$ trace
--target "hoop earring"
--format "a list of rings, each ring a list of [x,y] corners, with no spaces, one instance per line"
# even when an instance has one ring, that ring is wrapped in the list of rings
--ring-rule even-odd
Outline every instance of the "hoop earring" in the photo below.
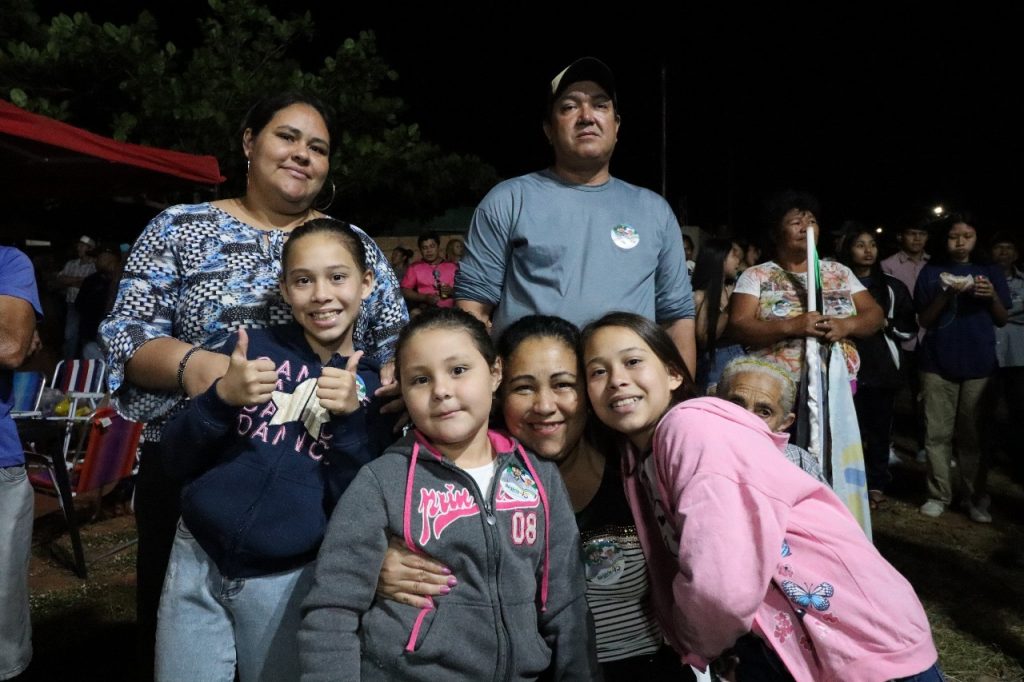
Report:
[[[333,203],[336,197],[336,187],[335,182],[331,179],[331,193],[329,198],[327,202],[322,206],[313,206],[314,209],[320,212],[325,212]]]

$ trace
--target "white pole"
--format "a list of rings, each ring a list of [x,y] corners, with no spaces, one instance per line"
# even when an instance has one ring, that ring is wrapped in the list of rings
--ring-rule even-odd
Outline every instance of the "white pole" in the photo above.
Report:
[[[824,402],[823,398],[825,388],[822,384],[821,357],[818,340],[813,337],[805,337],[805,361],[807,366],[809,425],[809,438],[808,449],[823,465],[823,470],[828,471],[824,466],[824,458],[828,454],[823,452],[824,442],[824,425],[822,421]],[[809,225],[806,233],[807,253],[807,270],[806,275],[808,297],[806,307],[806,312],[817,312],[816,249],[813,228]]]

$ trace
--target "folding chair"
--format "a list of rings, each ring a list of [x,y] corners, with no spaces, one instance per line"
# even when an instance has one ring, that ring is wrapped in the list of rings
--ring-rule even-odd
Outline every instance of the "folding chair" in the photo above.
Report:
[[[29,371],[14,372],[12,383],[13,395],[13,402],[10,414],[14,419],[25,418],[35,418],[41,416],[39,406],[45,386],[45,377],[41,372]]]
[[[71,359],[59,361],[50,386],[60,391],[68,397],[70,401],[68,416],[73,417],[81,406],[88,406],[95,409],[100,401],[104,398],[106,389],[106,365],[102,360],[92,359]]]
[[[70,359],[60,361],[57,365],[50,386],[68,397],[69,403],[67,415],[46,417],[49,421],[64,422],[64,436],[62,450],[65,459],[71,459],[73,454],[69,449],[72,441],[74,427],[84,425],[90,416],[78,416],[78,410],[82,407],[88,407],[91,414],[106,396],[106,365],[102,360],[90,359]],[[81,444],[85,434],[79,438],[79,453],[81,449]]]
[[[124,420],[111,407],[99,408],[90,418],[85,454],[80,461],[71,462],[69,467],[61,454],[55,456],[29,451],[25,455],[29,460],[40,461],[46,466],[45,471],[30,472],[29,479],[36,492],[57,496],[68,526],[74,557],[74,568],[77,575],[83,579],[87,577],[87,568],[75,513],[73,500],[77,495],[96,490],[100,494],[103,487],[130,477],[136,464],[143,424]]]

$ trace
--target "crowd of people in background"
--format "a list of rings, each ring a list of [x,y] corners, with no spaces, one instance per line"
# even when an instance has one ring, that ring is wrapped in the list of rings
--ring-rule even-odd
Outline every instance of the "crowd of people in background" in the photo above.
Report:
[[[1016,418],[1024,408],[1024,273],[1017,269],[1018,247],[1007,232],[983,239],[969,213],[945,213],[899,226],[899,250],[883,260],[878,230],[848,222],[819,262],[807,246],[820,240],[818,201],[806,192],[783,191],[769,200],[757,240],[727,234],[697,242],[683,232],[664,198],[611,176],[609,166],[621,123],[615,78],[603,62],[586,57],[568,66],[549,83],[543,129],[555,157],[550,168],[501,182],[478,205],[464,240],[427,231],[417,237],[419,256],[399,245],[387,256],[363,230],[330,217],[321,198],[336,132],[328,109],[313,96],[288,93],[258,101],[243,121],[242,150],[249,165],[241,196],[167,208],[147,225],[122,266],[122,249],[82,236],[60,273],[34,278],[65,294],[63,357],[105,358],[116,409],[146,426],[135,490],[140,671],[160,679],[513,679],[942,680],[928,620],[910,584],[878,553],[833,489],[829,464],[793,431],[803,411],[808,339],[835,353],[859,420],[870,507],[886,504],[895,401],[906,388],[916,415],[914,441],[927,468],[925,516],[938,517],[956,502],[978,524],[993,521],[986,481],[994,447],[977,426],[998,392]],[[0,594],[13,595],[0,618],[0,680],[17,675],[28,665],[27,539],[32,505],[7,418],[10,379],[43,312],[22,255],[4,248],[0,293],[0,326],[4,414],[0,415],[0,483],[18,493],[0,496]],[[808,309],[809,279],[820,286],[821,307]],[[1019,442],[1000,444],[1019,457]]]

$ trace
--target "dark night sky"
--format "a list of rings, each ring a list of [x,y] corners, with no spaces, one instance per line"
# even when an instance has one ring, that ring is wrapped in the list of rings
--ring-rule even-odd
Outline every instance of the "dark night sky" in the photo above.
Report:
[[[567,35],[548,30],[488,42],[477,35],[453,50],[461,35],[456,29],[441,34],[442,49],[432,37],[399,36],[379,27],[381,48],[403,76],[413,115],[436,140],[460,150],[478,153],[507,175],[529,171],[548,162],[548,151],[539,131],[535,89],[576,56],[592,53],[608,62],[618,76],[623,125],[612,171],[623,178],[655,189],[659,188],[660,68],[665,65],[668,85],[668,199],[690,222],[708,227],[727,222],[742,230],[755,226],[763,194],[784,187],[807,188],[821,196],[826,226],[850,217],[892,224],[937,202],[973,208],[994,227],[1012,227],[1024,141],[1019,126],[1024,119],[1020,99],[1008,91],[1007,83],[1021,83],[1019,39],[1000,44],[990,32],[980,33],[950,20],[943,31],[926,25],[910,12],[875,26],[878,17],[840,17],[793,26],[788,17],[767,17],[755,28],[708,20],[695,22],[669,38],[649,37],[628,27]]]
[[[588,53],[604,59],[617,74],[623,123],[612,169],[614,175],[656,190],[660,189],[661,69],[666,68],[668,90],[668,198],[683,220],[709,228],[727,222],[740,232],[755,230],[762,198],[767,192],[788,187],[809,189],[820,196],[826,228],[851,217],[892,226],[938,202],[974,210],[982,231],[1017,227],[1015,203],[1022,178],[1024,108],[1018,93],[1024,61],[1019,37],[1011,34],[1017,17],[983,9],[940,17],[926,4],[889,4],[884,11],[832,4],[830,13],[752,14],[744,6],[726,7],[710,17],[683,10],[671,17],[642,5],[582,6],[542,14],[508,7],[502,17],[435,4],[432,10],[407,11],[391,4],[379,11],[309,3],[319,31],[317,48],[327,55],[337,42],[361,29],[374,29],[382,56],[401,76],[393,88],[408,104],[408,119],[421,123],[425,136],[451,150],[477,154],[507,177],[544,167],[551,158],[539,128],[542,85],[574,58]],[[195,0],[151,0],[147,5],[179,45],[187,44],[195,25],[187,8],[204,7]],[[138,11],[103,7],[90,11],[95,19],[127,20]],[[280,16],[305,7],[303,3],[269,3]],[[66,0],[39,5],[78,8],[84,5]]]

